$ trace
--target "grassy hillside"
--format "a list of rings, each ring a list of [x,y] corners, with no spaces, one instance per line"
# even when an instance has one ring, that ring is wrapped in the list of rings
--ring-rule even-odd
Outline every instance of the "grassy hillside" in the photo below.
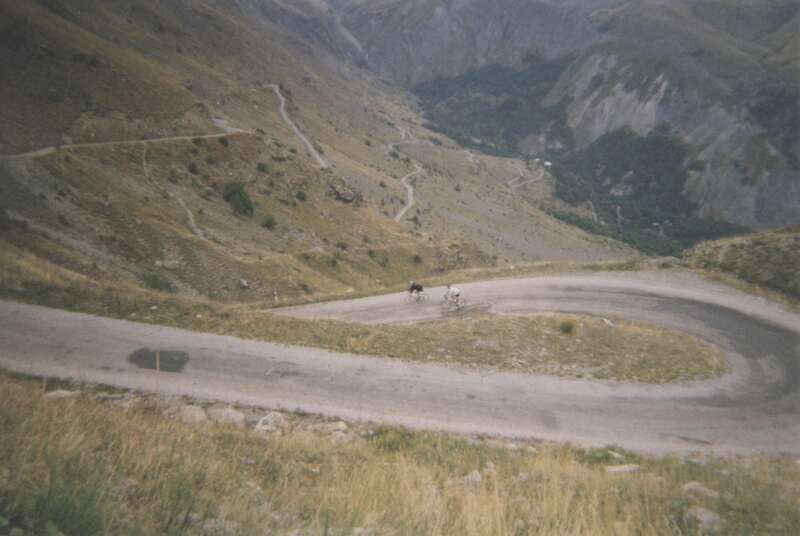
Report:
[[[213,534],[338,535],[390,534],[469,535],[615,535],[700,534],[695,515],[698,507],[713,510],[721,517],[714,527],[730,534],[793,534],[800,521],[796,504],[800,497],[798,466],[792,460],[757,457],[742,459],[642,457],[612,447],[589,450],[519,441],[503,441],[414,432],[398,428],[324,421],[314,416],[270,414],[271,431],[255,432],[252,425],[268,412],[258,408],[242,408],[240,426],[212,424],[199,401],[151,398],[86,386],[79,397],[49,398],[43,391],[74,386],[1,376],[0,387],[5,396],[0,411],[0,532],[32,534]],[[606,467],[634,463],[639,471],[613,474]],[[194,424],[182,422],[182,416],[205,420]]]
[[[778,290],[795,299],[800,299],[800,233],[800,226],[779,231],[772,231],[700,244],[685,253],[685,258],[690,265],[728,272],[745,281]]]
[[[10,155],[51,147],[58,149],[41,155],[0,160],[0,215],[6,223],[0,237],[9,247],[108,284],[135,285],[225,301],[279,301],[381,288],[459,268],[487,266],[502,261],[541,258],[598,260],[630,256],[628,250],[564,224],[516,200],[507,189],[503,169],[515,169],[512,161],[484,163],[478,156],[471,165],[446,137],[414,156],[426,169],[415,181],[433,189],[417,196],[418,205],[401,224],[392,221],[407,199],[401,178],[416,169],[405,145],[389,150],[390,142],[431,139],[404,93],[387,87],[270,20],[250,4],[214,4],[169,0],[154,10],[149,2],[44,1],[0,5],[5,40],[0,48],[0,74],[10,82],[0,89],[7,105],[0,109],[0,154]],[[287,100],[287,112],[331,164],[328,170],[319,169],[281,115],[270,83],[279,83]],[[293,10],[312,10],[314,6],[294,5]],[[182,139],[131,143],[175,137]]]

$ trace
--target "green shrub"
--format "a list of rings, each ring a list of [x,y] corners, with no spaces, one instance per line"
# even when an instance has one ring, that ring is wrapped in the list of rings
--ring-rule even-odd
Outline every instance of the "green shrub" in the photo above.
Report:
[[[412,261],[416,264],[420,264],[422,263],[422,259],[420,255],[414,255],[412,259]]]
[[[257,164],[257,171],[260,173],[267,173],[269,172],[269,168],[267,164],[262,162]]]
[[[296,192],[295,197],[300,201],[306,201],[307,197],[306,193],[303,191],[301,190]]]
[[[141,282],[148,288],[159,291],[169,293],[176,293],[178,288],[165,276],[158,273],[150,272],[140,276]]]
[[[181,177],[173,168],[169,173],[167,177],[168,181],[173,184],[177,184],[181,182]]]
[[[271,231],[275,229],[277,225],[277,222],[276,218],[272,215],[267,215],[264,219],[262,223],[262,227],[266,229]]]
[[[252,216],[254,209],[253,203],[243,184],[238,181],[230,181],[225,184],[223,196],[223,199],[231,205],[235,214],[241,216]]]
[[[369,249],[367,253],[370,259],[371,259],[375,262],[380,266],[384,268],[388,267],[390,263],[389,258],[384,254],[371,249]]]
[[[199,173],[199,169],[196,163],[194,162],[190,162],[187,167],[187,168],[190,173],[194,175],[198,175]]]
[[[218,138],[218,142],[224,147],[228,147],[229,145],[229,139],[226,137],[220,137],[222,138]]]
[[[392,428],[384,426],[378,426],[369,439],[369,444],[378,451],[385,452],[395,453],[412,450],[415,445],[415,436],[407,430],[398,428]]]
[[[559,331],[563,334],[569,335],[573,333],[575,329],[575,325],[573,321],[564,320],[559,325]]]

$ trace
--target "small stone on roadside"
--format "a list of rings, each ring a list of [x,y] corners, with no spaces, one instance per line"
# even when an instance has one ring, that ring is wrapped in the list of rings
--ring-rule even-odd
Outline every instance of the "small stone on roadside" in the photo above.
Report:
[[[180,418],[184,423],[195,424],[205,423],[209,421],[207,414],[201,407],[197,406],[186,405],[181,407],[178,414]]]
[[[214,422],[221,424],[225,424],[234,426],[238,428],[243,428],[246,423],[246,417],[242,412],[230,407],[224,408],[215,408],[208,410],[208,417]]]
[[[613,474],[632,473],[640,471],[640,465],[628,464],[626,465],[622,465],[606,466],[605,469],[606,473]]]
[[[81,393],[81,391],[72,391],[60,390],[56,390],[45,393],[44,397],[51,400],[68,399],[78,397]]]

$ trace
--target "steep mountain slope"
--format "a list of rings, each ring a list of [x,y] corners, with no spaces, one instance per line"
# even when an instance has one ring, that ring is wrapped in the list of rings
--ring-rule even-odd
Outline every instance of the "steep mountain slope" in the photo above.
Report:
[[[467,157],[443,136],[435,146],[404,91],[388,88],[354,65],[332,43],[346,35],[332,26],[331,38],[306,39],[302,25],[327,16],[325,5],[312,2],[194,2],[171,0],[154,5],[148,1],[44,0],[36,2],[0,2],[0,72],[4,105],[0,110],[0,253],[10,284],[28,288],[64,277],[84,281],[147,286],[225,300],[273,300],[388,286],[454,268],[485,265],[505,259],[595,260],[631,256],[631,251],[561,223],[519,199],[504,183],[517,164],[511,159],[494,159],[495,176],[481,157],[474,157],[474,170],[464,170]],[[426,169],[416,180],[453,193],[439,198],[418,192],[418,204],[400,224],[393,220],[406,202],[406,189],[401,180],[417,166]],[[461,199],[477,192],[489,201],[465,206]],[[320,166],[298,134],[305,136],[327,166]],[[425,147],[416,164],[408,155],[417,143]],[[485,238],[501,232],[510,237],[504,240]]]
[[[353,1],[342,7],[345,22],[367,51],[369,67],[399,83],[414,86],[429,117],[446,133],[490,151],[566,159],[586,149],[603,136],[624,128],[641,138],[667,124],[677,141],[686,145],[688,157],[681,164],[684,172],[673,179],[687,202],[671,219],[680,217],[682,212],[757,228],[783,226],[800,222],[800,109],[797,77],[800,72],[798,4],[790,0],[728,1],[713,0],[643,1],[533,2],[470,0],[447,2]],[[603,188],[594,188],[598,197],[583,201],[614,201],[612,191],[630,169],[620,176],[599,176]],[[599,168],[621,155],[610,153],[594,163]]]

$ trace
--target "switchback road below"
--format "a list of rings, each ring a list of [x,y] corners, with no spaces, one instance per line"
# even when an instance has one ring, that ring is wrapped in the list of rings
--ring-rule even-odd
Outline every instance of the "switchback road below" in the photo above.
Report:
[[[681,452],[690,451],[800,453],[800,391],[798,387],[800,316],[770,302],[704,281],[692,275],[672,272],[588,273],[497,280],[459,285],[470,303],[498,313],[570,312],[632,319],[687,331],[720,346],[730,357],[734,372],[716,380],[674,385],[655,385],[572,379],[453,367],[335,353],[319,349],[292,347],[103,318],[8,302],[0,302],[0,366],[19,372],[76,379],[118,386],[243,404],[306,411],[348,419],[377,421],[423,429],[537,438],[598,446],[611,444],[646,452]],[[440,317],[443,311],[435,299],[441,289],[428,289],[432,299],[425,304],[408,304],[400,294],[290,308],[278,312],[306,318],[335,318],[372,323],[421,321]],[[157,373],[129,362],[129,357],[145,348],[182,355],[182,371]]]

